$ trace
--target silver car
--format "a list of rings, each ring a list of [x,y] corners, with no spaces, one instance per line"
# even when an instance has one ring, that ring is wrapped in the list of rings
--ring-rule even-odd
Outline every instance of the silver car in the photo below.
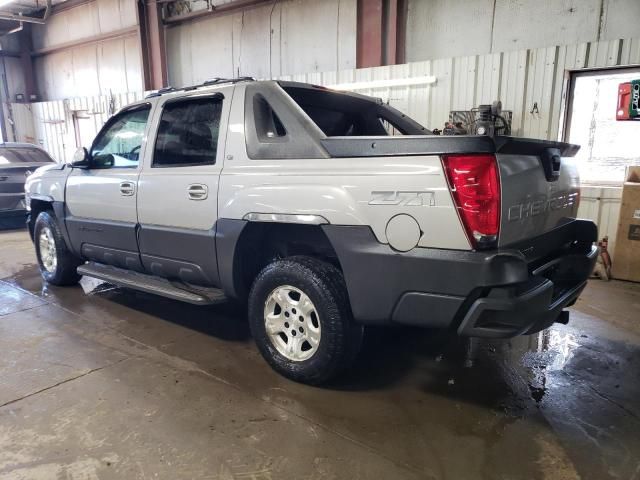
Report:
[[[44,150],[35,145],[25,143],[5,142],[0,144],[0,219],[10,217],[26,217],[24,186],[26,178],[39,167],[56,162]]]

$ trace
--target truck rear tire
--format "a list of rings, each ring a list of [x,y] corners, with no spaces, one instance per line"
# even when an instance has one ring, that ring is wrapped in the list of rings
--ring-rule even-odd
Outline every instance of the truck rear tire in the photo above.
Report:
[[[34,241],[37,258],[41,273],[45,281],[51,284],[61,286],[76,285],[81,277],[76,270],[82,262],[70,252],[55,219],[49,211],[43,211],[37,217],[34,228]]]
[[[364,328],[353,321],[345,283],[341,272],[331,264],[310,257],[296,256],[272,262],[260,272],[254,282],[249,295],[249,321],[252,334],[262,355],[275,371],[294,381],[316,385],[325,383],[350,366],[360,350]]]

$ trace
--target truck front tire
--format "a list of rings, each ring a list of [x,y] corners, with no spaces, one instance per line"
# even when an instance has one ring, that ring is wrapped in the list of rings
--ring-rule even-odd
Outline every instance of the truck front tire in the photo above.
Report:
[[[262,355],[275,371],[294,381],[315,385],[325,383],[350,366],[360,350],[363,334],[363,327],[353,322],[345,283],[341,272],[331,264],[311,257],[297,256],[275,261],[263,269],[255,280],[249,295],[249,321],[252,334]]]
[[[43,211],[37,217],[34,228],[34,239],[36,254],[41,273],[45,281],[51,284],[61,286],[76,285],[81,277],[76,270],[82,262],[70,252],[55,219],[49,211]]]

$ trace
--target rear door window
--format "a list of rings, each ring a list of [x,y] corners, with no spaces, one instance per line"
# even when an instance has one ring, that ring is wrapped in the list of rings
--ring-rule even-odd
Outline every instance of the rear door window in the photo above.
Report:
[[[163,108],[156,140],[152,167],[183,167],[215,164],[222,106],[222,99],[219,95],[214,97],[190,98],[167,102]]]

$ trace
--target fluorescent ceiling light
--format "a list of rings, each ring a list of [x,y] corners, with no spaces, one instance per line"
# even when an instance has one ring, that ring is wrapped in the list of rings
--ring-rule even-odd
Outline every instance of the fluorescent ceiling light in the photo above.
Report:
[[[344,83],[325,86],[328,88],[339,90],[359,90],[407,86],[420,85],[428,85],[436,82],[436,76],[422,76],[420,77],[413,77],[401,79],[376,80],[355,82],[351,83]]]

